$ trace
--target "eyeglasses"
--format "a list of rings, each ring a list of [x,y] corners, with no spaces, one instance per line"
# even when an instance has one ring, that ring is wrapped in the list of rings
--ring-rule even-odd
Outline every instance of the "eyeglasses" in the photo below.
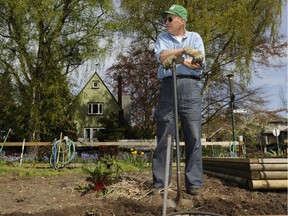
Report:
[[[167,17],[165,21],[165,22],[169,21],[167,22],[172,22],[173,20],[173,18],[171,17]]]

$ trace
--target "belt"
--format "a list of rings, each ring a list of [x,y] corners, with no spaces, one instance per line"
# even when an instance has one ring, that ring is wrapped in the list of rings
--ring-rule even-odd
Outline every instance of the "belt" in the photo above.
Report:
[[[191,79],[200,80],[200,77],[196,75],[177,75],[176,78],[179,79]],[[163,78],[163,80],[170,79],[172,78],[172,76],[168,76],[168,77]]]

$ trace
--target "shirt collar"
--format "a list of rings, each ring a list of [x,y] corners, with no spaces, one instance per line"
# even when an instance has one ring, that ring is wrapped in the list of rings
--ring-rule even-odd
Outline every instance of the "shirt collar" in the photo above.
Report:
[[[185,30],[184,36],[182,36],[183,38],[187,38],[187,32],[185,28],[184,32]],[[171,34],[170,35],[171,37],[175,39],[176,37],[180,37],[181,36],[175,36]]]

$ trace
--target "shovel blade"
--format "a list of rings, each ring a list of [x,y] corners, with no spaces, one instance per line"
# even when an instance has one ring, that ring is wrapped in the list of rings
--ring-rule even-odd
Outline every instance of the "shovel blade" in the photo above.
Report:
[[[170,199],[167,199],[167,203],[166,201],[167,205],[167,208],[174,208],[178,205],[177,204],[174,200]]]

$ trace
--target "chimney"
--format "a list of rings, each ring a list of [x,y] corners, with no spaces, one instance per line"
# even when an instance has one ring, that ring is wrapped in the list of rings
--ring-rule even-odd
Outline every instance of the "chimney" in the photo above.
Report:
[[[118,103],[122,109],[122,76],[120,75],[119,74],[117,78],[118,82]]]

